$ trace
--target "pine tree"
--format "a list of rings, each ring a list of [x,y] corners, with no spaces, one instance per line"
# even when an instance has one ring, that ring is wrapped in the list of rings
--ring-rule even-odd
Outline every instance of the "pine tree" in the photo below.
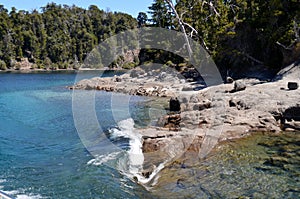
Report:
[[[150,11],[147,12],[151,15],[151,19],[149,19],[150,22],[152,26],[166,28],[171,29],[172,27],[172,16],[171,11],[168,4],[163,0],[155,0],[153,4],[149,7],[148,7]]]

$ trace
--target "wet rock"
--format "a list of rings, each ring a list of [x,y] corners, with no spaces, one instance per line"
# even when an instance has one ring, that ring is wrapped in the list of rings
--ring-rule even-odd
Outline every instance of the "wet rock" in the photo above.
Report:
[[[180,111],[180,113],[167,115],[161,118],[159,122],[161,128],[156,128],[150,133],[143,135],[143,145],[142,149],[145,154],[145,160],[149,161],[161,158],[158,162],[162,162],[168,157],[177,155],[180,150],[194,153],[202,150],[202,143],[206,142],[211,146],[221,140],[243,137],[255,131],[281,132],[280,126],[283,125],[287,129],[300,129],[300,124],[295,122],[300,119],[300,106],[299,101],[300,89],[289,92],[278,89],[282,87],[286,88],[288,82],[296,82],[299,78],[299,73],[294,75],[291,73],[287,76],[292,78],[285,77],[277,82],[270,82],[266,83],[253,79],[239,80],[234,82],[234,85],[228,84],[223,84],[206,88],[202,90],[191,92],[176,92],[182,89],[193,90],[193,87],[187,81],[185,85],[177,85],[172,83],[155,81],[157,77],[144,75],[142,79],[129,77],[129,73],[127,79],[122,76],[122,83],[118,84],[110,78],[105,78],[89,80],[83,80],[75,85],[73,89],[97,88],[95,89],[122,92],[133,95],[154,96],[178,96],[178,99],[173,99],[169,101],[170,110],[175,113]],[[169,72],[161,74],[160,79],[169,78]],[[278,160],[274,159],[269,159],[270,164],[277,164]],[[148,74],[159,74],[159,72],[153,71],[147,71]],[[150,152],[156,152],[159,156],[152,157]],[[206,132],[213,133],[209,136],[202,138]],[[150,173],[145,172],[144,176],[149,177]],[[218,134],[219,129],[222,129],[222,134]],[[280,125],[280,120],[285,120]],[[224,92],[233,89],[232,92]],[[195,142],[190,143],[193,138]],[[247,92],[242,92],[247,88]],[[192,134],[192,138],[187,137]]]
[[[284,112],[283,114],[283,118],[289,121],[293,120],[298,121],[300,121],[300,105],[298,105],[296,106],[287,108]]]
[[[164,144],[160,142],[159,142],[158,138],[155,137],[153,138],[144,139],[143,141],[143,145],[142,150],[143,148],[143,153],[149,153],[158,151],[158,150],[164,146]]]
[[[163,116],[163,117],[159,119],[158,124],[158,125],[163,127],[166,128],[167,128],[171,131],[178,131],[180,129],[181,119],[181,115],[179,114],[168,114],[170,115]]]
[[[274,156],[276,157],[272,157],[265,161],[264,164],[265,165],[277,167],[283,168],[285,164],[288,164],[289,163],[288,159],[280,156]]]
[[[146,178],[149,178],[152,173],[154,169],[154,167],[150,167],[150,168],[145,169],[142,171],[142,175]]]
[[[176,185],[178,188],[185,189],[186,188],[184,184],[184,180],[182,179],[178,179],[176,183]]]

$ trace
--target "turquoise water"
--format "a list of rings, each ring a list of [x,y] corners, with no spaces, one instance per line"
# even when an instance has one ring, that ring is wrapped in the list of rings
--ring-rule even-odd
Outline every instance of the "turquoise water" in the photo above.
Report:
[[[0,73],[0,189],[18,198],[132,198],[139,198],[148,193],[143,188],[133,183],[127,178],[116,170],[104,165],[100,165],[86,164],[94,158],[90,154],[84,147],[80,140],[75,128],[72,115],[72,92],[65,88],[66,85],[73,85],[76,74],[72,72],[68,73],[63,73],[45,73],[27,74],[5,73]],[[107,107],[109,103],[109,93],[98,92],[99,99],[96,103],[96,109],[107,128],[117,125],[111,119],[111,114]],[[139,98],[133,98],[131,105],[133,111],[141,109],[139,102],[143,100]],[[126,147],[125,139],[122,144]],[[109,73],[108,76],[115,74]]]

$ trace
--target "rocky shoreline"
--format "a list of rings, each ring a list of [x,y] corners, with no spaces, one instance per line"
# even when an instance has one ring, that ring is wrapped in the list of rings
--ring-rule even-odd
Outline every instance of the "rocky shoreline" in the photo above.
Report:
[[[107,78],[95,78],[87,80],[82,80],[69,89],[102,90],[112,92],[119,92],[134,95],[165,97],[167,101],[172,97],[177,97],[181,105],[181,111],[176,113],[170,113],[162,117],[158,122],[158,126],[139,130],[143,138],[143,151],[145,158],[143,176],[148,177],[153,169],[160,163],[166,161],[173,162],[180,158],[182,160],[190,154],[197,155],[192,161],[196,161],[204,157],[213,149],[215,145],[221,141],[244,137],[253,132],[271,132],[278,133],[282,131],[300,131],[300,103],[299,99],[300,93],[300,89],[297,88],[300,81],[300,65],[294,64],[282,70],[271,82],[264,82],[257,79],[243,79],[232,82],[234,83],[223,84],[205,88],[201,90],[198,89],[204,87],[203,82],[190,81],[186,78],[171,72],[151,71],[136,70],[129,74]]]

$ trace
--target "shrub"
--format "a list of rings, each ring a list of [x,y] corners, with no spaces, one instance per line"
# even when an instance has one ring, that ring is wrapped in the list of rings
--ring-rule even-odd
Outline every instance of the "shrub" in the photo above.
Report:
[[[38,67],[38,65],[34,63],[33,65],[32,63],[31,69],[37,69]]]
[[[131,62],[129,63],[125,63],[122,68],[127,69],[132,69],[138,64]]]
[[[14,67],[15,70],[20,70],[21,68],[21,63],[17,62]]]
[[[6,63],[2,60],[0,60],[0,70],[7,70],[7,68]]]
[[[134,62],[138,64],[140,63],[139,57],[135,55],[134,58]]]

